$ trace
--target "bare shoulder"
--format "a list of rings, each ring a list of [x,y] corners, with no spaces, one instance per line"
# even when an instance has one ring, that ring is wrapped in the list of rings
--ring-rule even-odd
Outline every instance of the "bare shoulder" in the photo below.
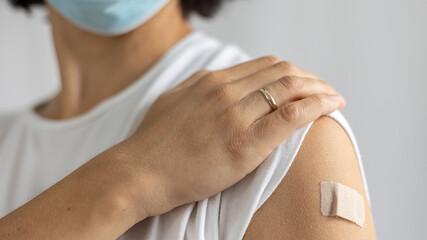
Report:
[[[334,119],[327,117],[322,117],[315,121],[309,130],[294,162],[286,175],[275,191],[259,210],[255,213],[247,230],[244,239],[350,239],[375,239],[375,229],[362,178],[356,154],[350,139],[344,129]],[[356,190],[363,196],[365,204],[365,222],[362,228],[352,222],[339,218],[322,216],[320,209],[320,184],[323,180],[341,183]]]

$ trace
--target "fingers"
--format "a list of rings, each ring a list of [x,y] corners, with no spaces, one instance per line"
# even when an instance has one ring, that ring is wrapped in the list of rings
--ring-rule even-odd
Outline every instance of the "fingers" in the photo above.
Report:
[[[206,70],[205,70],[201,70],[195,73],[187,79],[182,82],[172,89],[168,91],[170,92],[173,92],[190,86],[197,82],[198,81],[209,73],[211,72]]]
[[[293,64],[289,62],[285,62],[273,56],[267,56],[236,65],[232,67],[217,71],[210,71],[202,70],[197,72],[192,76],[174,88],[169,91],[171,92],[185,88],[200,82],[200,84],[208,88],[215,87],[225,83],[230,83],[236,81],[241,83],[236,89],[241,89],[244,91],[239,91],[239,98],[242,98],[252,92],[254,88],[265,85],[269,82],[276,80],[281,77],[287,75],[292,75],[309,78],[319,79],[319,77],[297,67]]]
[[[284,105],[272,113],[260,119],[250,126],[249,130],[255,138],[253,138],[260,142],[254,144],[269,144],[267,147],[272,150],[291,135],[298,129],[313,121],[322,115],[327,115],[338,109],[340,109],[345,106],[345,101],[343,97],[337,94],[334,101],[333,97],[327,95],[317,94],[298,101],[292,102]]]
[[[273,56],[266,56],[254,60],[239,64],[229,68],[219,71],[225,73],[229,76],[230,80],[235,80],[243,78],[248,76],[259,71],[274,65],[275,64],[281,61],[281,60]]]
[[[277,80],[285,76],[296,76],[306,78],[320,79],[318,77],[312,74],[300,69],[291,63],[282,61],[275,64],[263,70],[257,72],[247,77],[237,81],[233,84],[237,85],[237,89],[241,89],[240,93],[242,98],[247,95],[251,93],[260,89],[269,83]]]
[[[172,90],[171,91],[179,90],[192,85],[196,84],[200,86],[202,91],[211,89],[225,83],[229,83],[235,80],[243,78],[252,74],[259,71],[269,67],[280,61],[277,57],[268,56],[267,57],[263,57],[253,60],[236,65],[222,70],[216,71],[210,71],[202,70],[196,73],[184,82],[179,85]]]
[[[289,102],[298,100],[316,94],[324,94],[328,95],[332,94],[336,94],[336,91],[326,82],[320,79],[305,78],[293,76],[286,76],[269,84],[264,87],[271,95],[276,102],[277,106],[280,106]],[[255,91],[242,99],[238,104],[242,106],[239,108],[244,110],[243,116],[252,122],[253,122],[271,112],[271,107],[265,96],[259,91]]]

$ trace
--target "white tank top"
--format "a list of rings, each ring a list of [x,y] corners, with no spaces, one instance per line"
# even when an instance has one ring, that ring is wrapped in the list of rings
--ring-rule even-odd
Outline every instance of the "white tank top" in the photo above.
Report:
[[[218,70],[250,59],[244,52],[234,45],[224,44],[200,32],[193,32],[184,38],[165,54],[159,62],[142,77],[126,89],[106,100],[85,114],[68,120],[55,121],[43,118],[30,109],[0,117],[0,217],[4,216],[25,203],[60,180],[93,157],[126,138],[135,130],[151,105],[161,93],[175,86],[199,69]],[[236,184],[208,199],[181,206],[165,214],[148,218],[134,226],[118,239],[124,240],[145,239],[198,239],[215,239],[234,240],[242,238],[254,213],[268,198],[283,179],[294,159],[311,124],[311,123],[298,130],[271,153],[267,159],[253,172]],[[338,110],[329,115],[344,127],[350,137],[356,151],[366,188],[366,183],[357,143],[348,124]]]

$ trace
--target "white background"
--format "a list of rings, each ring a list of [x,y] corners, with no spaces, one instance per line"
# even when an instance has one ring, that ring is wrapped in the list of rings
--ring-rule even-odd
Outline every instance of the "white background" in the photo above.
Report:
[[[235,42],[253,56],[272,54],[290,61],[323,77],[347,98],[348,106],[342,111],[355,132],[361,150],[369,185],[377,231],[379,239],[424,239],[427,235],[427,173],[427,98],[425,93],[427,89],[426,67],[427,63],[427,0],[360,0],[356,1],[342,0],[236,0],[225,5],[222,11],[211,22],[193,18],[194,26],[228,42]],[[43,11],[37,11],[28,17],[23,11],[17,12],[8,7],[5,0],[0,0],[0,110],[7,111],[27,106],[52,93],[58,88],[58,77],[47,19]]]

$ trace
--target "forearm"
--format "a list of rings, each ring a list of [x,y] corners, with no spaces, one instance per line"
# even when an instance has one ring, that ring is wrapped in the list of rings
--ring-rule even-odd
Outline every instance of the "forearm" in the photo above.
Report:
[[[150,184],[150,177],[135,174],[136,167],[126,159],[118,159],[126,157],[124,153],[117,154],[117,149],[113,148],[99,155],[47,190],[26,204],[6,216],[0,220],[0,239],[115,239],[137,222],[149,216],[144,205],[150,205],[144,198],[144,188]],[[152,190],[145,189],[148,195]],[[134,204],[139,200],[141,204]]]

